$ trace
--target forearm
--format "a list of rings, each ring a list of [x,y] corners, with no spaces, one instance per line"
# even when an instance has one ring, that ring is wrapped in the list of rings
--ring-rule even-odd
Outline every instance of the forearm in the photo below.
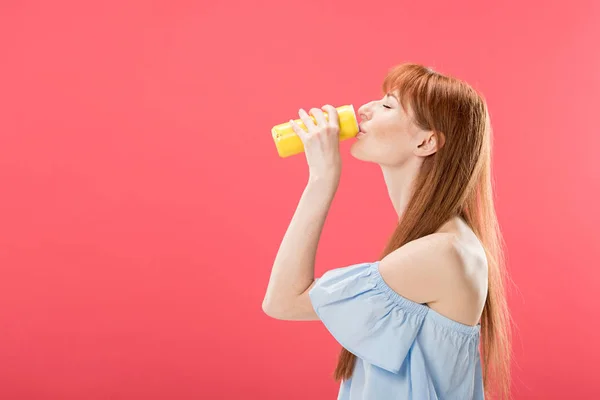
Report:
[[[337,188],[335,181],[324,180],[322,181],[309,181],[303,193],[277,253],[272,269],[269,282],[263,304],[263,308],[279,310],[285,309],[293,304],[294,299],[302,294],[314,282],[314,266],[318,244],[327,215]]]

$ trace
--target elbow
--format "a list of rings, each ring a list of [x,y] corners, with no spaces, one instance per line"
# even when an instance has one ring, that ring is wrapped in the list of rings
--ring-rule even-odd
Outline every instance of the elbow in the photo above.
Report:
[[[278,310],[265,302],[263,302],[262,305],[262,311],[268,316],[275,319],[280,320],[285,320],[285,317],[281,310]]]
[[[267,316],[271,316],[271,311],[269,307],[267,306],[266,302],[263,301],[262,306],[262,310]]]
[[[266,306],[263,303],[262,309],[265,314],[269,317],[276,319],[281,319],[279,315],[270,308]]]

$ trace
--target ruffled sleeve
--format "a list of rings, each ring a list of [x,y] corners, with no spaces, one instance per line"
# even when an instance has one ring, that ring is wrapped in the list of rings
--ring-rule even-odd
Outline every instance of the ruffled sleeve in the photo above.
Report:
[[[422,325],[428,310],[427,306],[411,301],[394,292],[383,280],[378,269],[379,262],[357,264],[328,271],[320,277],[309,292],[313,308],[327,329],[342,346],[358,357],[369,363],[394,373],[398,373]]]

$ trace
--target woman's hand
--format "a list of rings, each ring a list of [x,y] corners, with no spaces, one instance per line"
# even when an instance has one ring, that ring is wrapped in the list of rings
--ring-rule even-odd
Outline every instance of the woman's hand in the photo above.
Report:
[[[290,123],[295,133],[299,136],[303,143],[306,157],[309,168],[309,181],[323,181],[329,183],[337,188],[341,173],[341,158],[339,150],[339,132],[340,130],[337,110],[332,105],[326,105],[321,108],[323,109],[313,108],[309,111],[318,123],[315,124],[307,113],[302,109],[299,110],[299,117],[307,128],[308,132],[303,129],[291,119]],[[325,118],[323,111],[328,112],[328,119]]]

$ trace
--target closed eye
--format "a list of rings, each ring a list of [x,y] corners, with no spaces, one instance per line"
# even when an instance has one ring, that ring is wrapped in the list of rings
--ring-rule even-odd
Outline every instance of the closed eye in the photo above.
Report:
[[[383,107],[390,109],[392,108],[386,105],[383,105]]]

